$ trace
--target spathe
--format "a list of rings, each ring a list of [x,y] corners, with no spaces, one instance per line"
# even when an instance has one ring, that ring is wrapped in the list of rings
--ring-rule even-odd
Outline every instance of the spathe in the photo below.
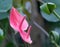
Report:
[[[30,35],[31,25],[26,33],[25,30],[27,30],[27,29],[29,25],[27,21],[26,20],[25,16],[22,16],[13,6],[10,12],[10,20],[9,18],[10,22],[10,25],[11,27],[19,32],[23,40],[28,43],[31,44],[32,42]]]

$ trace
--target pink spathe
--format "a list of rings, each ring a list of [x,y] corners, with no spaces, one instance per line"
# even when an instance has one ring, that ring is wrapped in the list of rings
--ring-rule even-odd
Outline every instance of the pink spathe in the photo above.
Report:
[[[26,42],[30,44],[32,43],[31,37],[30,37],[31,25],[30,27],[29,25],[27,21],[26,22],[26,17],[21,15],[13,6],[10,12],[10,20],[9,18],[10,25],[14,30],[18,31],[22,39]],[[28,30],[26,33],[25,30],[27,30],[27,27],[28,29]],[[29,26],[29,29],[28,27]]]

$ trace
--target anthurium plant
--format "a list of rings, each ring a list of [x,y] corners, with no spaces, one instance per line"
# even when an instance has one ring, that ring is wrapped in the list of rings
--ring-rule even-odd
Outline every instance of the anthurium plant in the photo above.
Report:
[[[60,2],[56,3],[58,2],[55,0],[55,3],[54,0],[50,1],[46,0],[41,1],[39,0],[35,0],[36,2],[35,3],[37,7],[37,10],[40,10],[37,12],[42,14],[38,14],[44,18],[41,18],[45,21],[42,23],[46,24],[44,26],[45,28],[44,28],[34,20],[37,16],[38,17],[37,15],[35,16],[32,15],[34,14],[32,10],[34,9],[33,5],[34,7],[34,2],[31,1],[33,0],[0,0],[0,47],[29,47],[35,44],[34,40],[32,38],[31,32],[34,32],[31,30],[34,30],[36,33],[37,31],[35,31],[35,29],[32,27],[35,25],[37,29],[38,27],[40,31],[41,29],[40,33],[42,31],[45,37],[46,38],[43,37],[44,41],[45,39],[44,43],[45,44],[41,43],[43,45],[45,45],[40,47],[60,47],[60,12],[59,14],[60,10],[59,12],[60,8],[59,10],[55,8],[59,8],[58,7],[60,4]],[[36,37],[34,35],[33,33],[33,37]],[[41,21],[39,20],[38,20],[39,22]],[[45,29],[46,27],[48,29]],[[31,25],[34,24],[33,26]],[[42,37],[43,35],[40,36]],[[39,42],[41,41],[40,39]],[[47,41],[48,39],[48,43]],[[37,3],[38,2],[40,3]],[[32,17],[34,18],[31,18]],[[48,26],[45,26],[46,25]]]

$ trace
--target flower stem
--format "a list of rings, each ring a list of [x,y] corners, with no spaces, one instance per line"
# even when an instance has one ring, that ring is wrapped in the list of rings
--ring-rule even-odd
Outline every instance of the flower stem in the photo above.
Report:
[[[53,13],[60,21],[60,16],[55,12],[57,11],[53,11]]]
[[[36,22],[32,19],[31,18],[32,23],[37,27],[48,37],[49,37],[49,33],[43,28]]]

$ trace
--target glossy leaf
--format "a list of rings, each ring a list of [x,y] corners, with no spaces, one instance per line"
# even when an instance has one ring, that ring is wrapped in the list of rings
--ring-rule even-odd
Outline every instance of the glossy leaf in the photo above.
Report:
[[[0,36],[3,36],[3,31],[4,30],[0,29]]]
[[[0,20],[0,28],[3,29],[4,33],[4,37],[7,35],[8,31],[7,32],[8,28],[8,24],[9,26],[8,21],[8,19],[6,18],[7,19]]]
[[[0,44],[2,42],[4,33],[2,29],[0,27]]]
[[[7,12],[12,6],[12,0],[0,0],[0,12]]]
[[[57,6],[53,3],[49,2],[48,3],[44,3],[44,4],[40,6],[40,9],[47,14],[51,14],[56,7]]]
[[[59,40],[59,33],[55,31],[51,31],[50,35],[51,33],[51,39],[55,41],[56,42],[60,41]]]
[[[53,15],[55,14],[51,14],[49,15],[43,12],[41,12],[43,18],[50,22],[58,22],[60,20],[55,16]]]
[[[53,37],[54,40],[58,43],[60,43],[59,39],[60,37],[60,22],[48,22],[45,24],[49,27],[47,28],[46,28],[48,32],[50,32],[52,37]],[[52,32],[53,32],[53,33],[52,34]],[[55,35],[52,35],[53,34]],[[55,36],[56,36],[56,37],[55,38]]]
[[[49,15],[44,13],[45,12],[41,12],[44,19],[46,19],[48,21],[52,22],[56,22],[60,21],[58,18],[57,18],[52,14]],[[54,0],[42,0],[45,2],[51,2],[55,3],[57,7],[56,7],[55,11],[60,15],[60,0],[57,1],[57,0],[52,1]]]
[[[0,20],[7,18],[9,15],[7,12],[4,12],[0,13]]]

